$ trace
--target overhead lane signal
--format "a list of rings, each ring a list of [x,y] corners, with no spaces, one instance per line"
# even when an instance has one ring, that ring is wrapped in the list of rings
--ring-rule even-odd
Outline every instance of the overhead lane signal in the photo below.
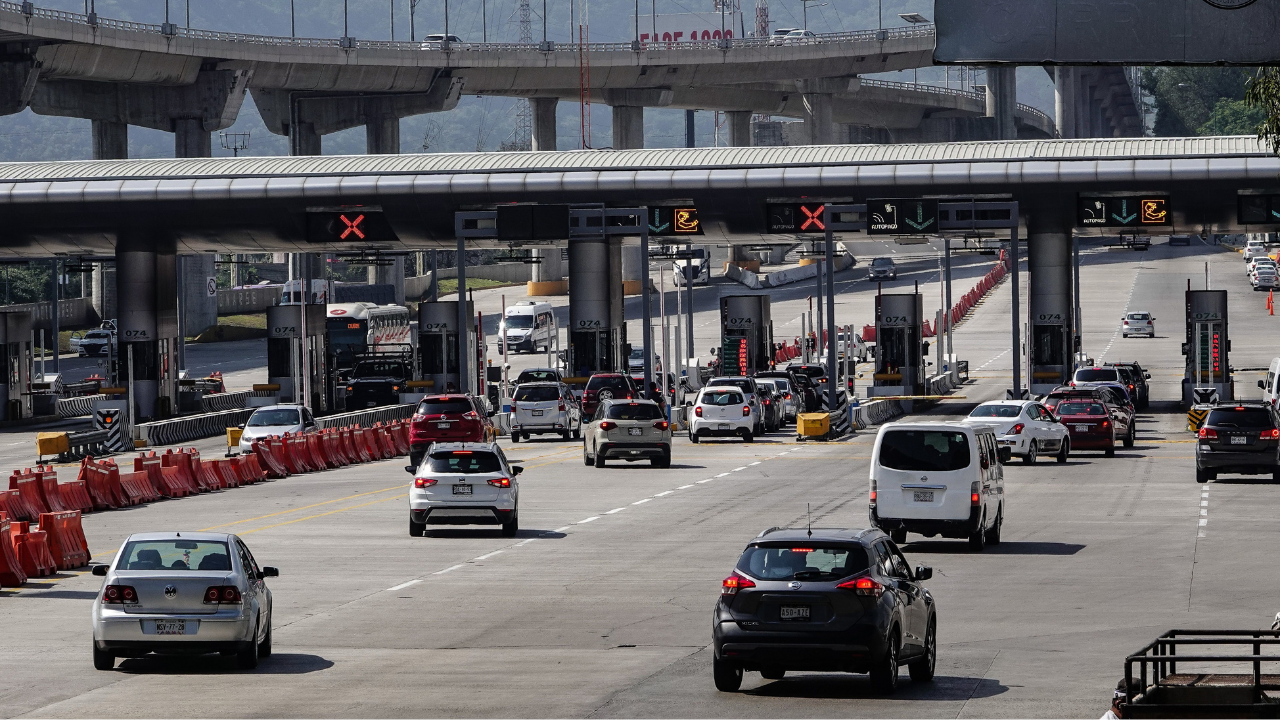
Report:
[[[1077,213],[1077,227],[1121,227],[1166,226],[1172,225],[1170,202],[1168,196],[1158,195],[1092,195],[1082,194],[1078,196]]]

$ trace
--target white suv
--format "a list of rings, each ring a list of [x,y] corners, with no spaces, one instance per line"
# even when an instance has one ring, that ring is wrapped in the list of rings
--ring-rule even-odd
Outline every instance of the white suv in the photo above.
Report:
[[[414,537],[424,536],[427,524],[464,525],[500,525],[503,537],[514,537],[518,529],[518,476],[524,468],[511,466],[497,443],[435,443],[429,447],[420,465],[406,467],[415,476],[409,494],[410,515],[409,534]]]
[[[766,430],[764,426],[764,414],[762,408],[757,386],[753,378],[742,376],[720,376],[712,379],[707,383],[706,388],[719,387],[736,387],[744,394],[745,403],[750,409],[753,422],[752,431],[753,435],[764,435]]]
[[[567,385],[551,382],[524,383],[517,387],[512,398],[511,429],[511,442],[518,442],[522,436],[527,441],[533,435],[548,433],[559,434],[564,440],[580,438],[581,422],[579,405]]]
[[[689,419],[689,437],[694,444],[707,437],[741,437],[744,442],[752,442],[756,423],[756,414],[739,388],[732,386],[704,387],[700,392],[691,410],[692,415]]]

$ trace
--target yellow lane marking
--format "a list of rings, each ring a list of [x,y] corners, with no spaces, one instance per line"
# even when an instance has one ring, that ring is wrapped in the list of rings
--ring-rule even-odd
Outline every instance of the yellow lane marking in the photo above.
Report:
[[[385,492],[398,489],[404,489],[408,483],[376,490],[359,493],[331,500],[250,518],[221,524],[202,529],[199,532],[208,532],[216,529],[238,524],[279,516],[356,498]]]
[[[393,500],[408,497],[408,493],[395,496],[376,500],[327,512],[274,524],[248,530],[237,533],[239,535],[244,535],[279,527],[319,518]]]

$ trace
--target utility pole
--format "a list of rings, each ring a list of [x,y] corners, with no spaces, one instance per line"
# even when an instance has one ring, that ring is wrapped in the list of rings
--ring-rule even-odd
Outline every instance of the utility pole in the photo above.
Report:
[[[524,143],[528,142],[531,150],[532,128],[532,117],[531,104],[528,98],[518,100],[515,135],[518,147],[524,148]],[[519,38],[521,43],[527,45],[532,44],[531,13],[530,0],[520,0],[518,8]],[[544,37],[545,35],[545,15],[544,17]]]

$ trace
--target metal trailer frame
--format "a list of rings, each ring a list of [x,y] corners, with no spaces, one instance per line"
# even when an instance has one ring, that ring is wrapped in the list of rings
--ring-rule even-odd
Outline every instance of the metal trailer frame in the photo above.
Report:
[[[1195,630],[1175,629],[1164,633],[1155,640],[1125,658],[1125,717],[1280,717],[1280,703],[1263,703],[1262,690],[1280,688],[1280,682],[1275,675],[1263,676],[1262,663],[1280,663],[1280,655],[1263,655],[1263,645],[1280,645],[1280,629],[1256,630]],[[1240,683],[1213,683],[1210,674],[1204,674],[1205,683],[1163,683],[1177,674],[1177,663],[1248,663],[1252,666],[1250,675],[1230,675],[1229,678],[1249,678],[1247,686]],[[1172,687],[1186,688],[1191,693],[1199,686],[1207,696],[1216,689],[1248,687],[1253,703],[1225,702],[1190,703],[1162,702],[1158,690]],[[1192,654],[1178,654],[1178,647],[1227,646],[1250,646],[1252,653],[1207,654],[1203,652]],[[1135,664],[1139,673],[1135,679]],[[1212,673],[1221,676],[1227,673]]]

